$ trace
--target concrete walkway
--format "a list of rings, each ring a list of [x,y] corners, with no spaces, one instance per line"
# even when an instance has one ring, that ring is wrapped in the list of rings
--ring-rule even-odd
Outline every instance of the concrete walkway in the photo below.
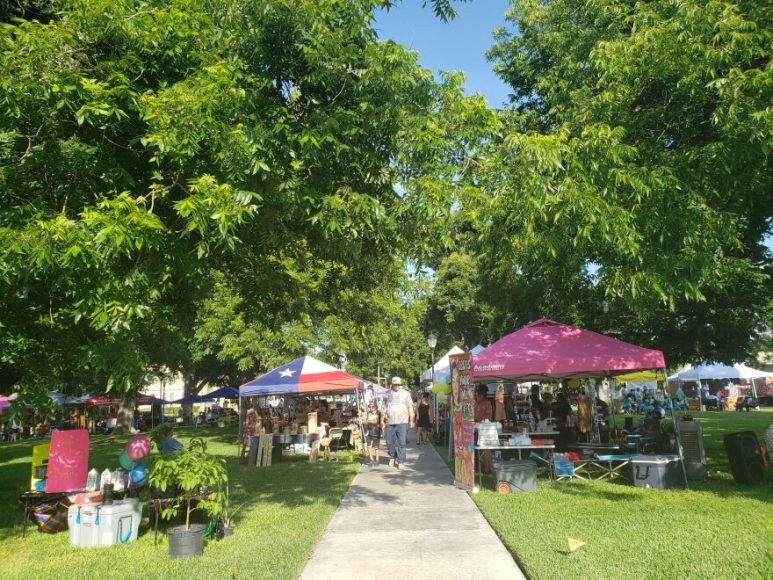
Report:
[[[364,464],[353,481],[301,575],[302,580],[347,579],[360,580],[372,578],[392,579],[484,578],[488,580],[525,578],[507,550],[467,494],[453,486],[452,475],[431,445],[409,445],[406,468],[401,471],[388,467],[386,453],[382,447],[381,464],[372,470]],[[415,434],[410,432],[409,440],[415,441]]]

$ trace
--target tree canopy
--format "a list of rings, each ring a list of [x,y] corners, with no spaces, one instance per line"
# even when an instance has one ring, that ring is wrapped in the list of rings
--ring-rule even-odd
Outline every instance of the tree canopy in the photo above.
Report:
[[[397,185],[423,175],[421,164],[438,158],[430,140],[442,138],[441,100],[463,101],[458,79],[437,84],[413,54],[392,42],[378,42],[371,26],[374,8],[388,3],[365,0],[191,1],[87,1],[67,3],[49,23],[18,19],[0,29],[2,43],[0,88],[0,276],[3,376],[6,384],[74,389],[101,387],[135,390],[146,372],[164,367],[212,381],[263,369],[274,359],[264,354],[280,345],[287,352],[320,348],[337,363],[336,351],[360,352],[369,344],[352,339],[402,303],[406,258],[429,253],[435,244],[425,220],[448,211],[446,200],[426,195],[427,186]],[[223,357],[233,343],[226,336],[242,343],[240,351]],[[393,328],[371,339],[386,344]],[[335,319],[322,338],[316,330]],[[419,373],[405,361],[404,372]],[[226,310],[232,319],[215,320]]]
[[[588,2],[515,0],[508,16],[519,32],[500,31],[490,54],[496,70],[513,88],[512,106],[501,115],[502,127],[488,139],[480,189],[466,204],[478,233],[474,246],[482,276],[481,292],[493,300],[495,330],[544,314],[606,330],[666,351],[670,361],[745,359],[755,335],[769,323],[770,263],[762,240],[770,228],[773,176],[771,170],[773,69],[770,62],[771,12],[764,2],[592,0]]]
[[[549,316],[662,349],[670,362],[746,359],[771,318],[770,255],[762,242],[771,229],[771,172],[773,68],[770,59],[773,17],[766,3],[754,1],[513,0],[508,16],[517,32],[499,31],[489,55],[497,73],[512,87],[512,104],[503,111],[491,110],[481,96],[465,96],[463,75],[448,71],[437,78],[418,64],[418,55],[390,41],[378,41],[373,27],[374,11],[399,6],[396,0],[27,0],[0,5],[0,389],[135,392],[149,373],[182,372],[193,391],[205,384],[236,383],[303,353],[337,364],[346,356],[349,370],[371,378],[377,369],[412,378],[428,366],[427,332],[439,334],[439,348],[490,341],[534,318]],[[441,19],[453,18],[457,0],[421,0]]]

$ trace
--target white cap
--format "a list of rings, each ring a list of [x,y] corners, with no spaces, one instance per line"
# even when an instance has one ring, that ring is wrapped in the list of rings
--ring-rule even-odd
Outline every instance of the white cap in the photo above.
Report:
[[[398,376],[393,376],[391,380],[391,385],[402,385],[402,382],[400,377]]]

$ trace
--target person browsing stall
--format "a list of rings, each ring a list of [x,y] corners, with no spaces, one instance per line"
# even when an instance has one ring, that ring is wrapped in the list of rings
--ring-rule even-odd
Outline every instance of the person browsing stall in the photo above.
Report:
[[[475,422],[480,422],[484,420],[492,420],[493,412],[491,401],[487,398],[488,392],[488,387],[482,384],[477,386],[476,391],[475,416]]]
[[[369,466],[372,468],[379,464],[380,442],[382,434],[382,414],[379,410],[375,401],[370,401],[364,423],[365,429],[366,441],[369,458]]]
[[[434,421],[433,410],[431,403],[429,394],[424,392],[417,407],[418,422],[417,423],[417,445],[424,443],[428,443],[428,435],[432,427]]]
[[[412,399],[408,391],[403,389],[400,377],[394,376],[391,382],[391,388],[386,397],[383,424],[386,429],[387,446],[390,457],[389,466],[402,469],[406,459],[406,443],[408,426],[414,426],[414,412]]]

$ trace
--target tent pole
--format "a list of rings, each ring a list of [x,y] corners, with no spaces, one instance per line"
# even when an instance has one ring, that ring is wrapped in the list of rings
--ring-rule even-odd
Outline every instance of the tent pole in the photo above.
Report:
[[[608,393],[610,397],[611,423],[609,427],[610,435],[609,439],[612,440],[611,435],[615,432],[616,396],[617,387],[618,383],[614,378],[608,378],[610,385],[610,389],[608,389]],[[611,394],[609,393],[611,388]]]
[[[670,408],[672,421],[674,426],[674,430],[676,442],[677,451],[682,469],[685,487],[685,489],[689,489],[688,479],[687,477],[679,430],[673,403],[671,400]],[[665,368],[662,369],[663,375],[663,388],[664,400],[668,393],[668,384],[666,370]],[[700,398],[700,386],[698,393]]]
[[[242,435],[242,415],[241,411],[242,403],[242,397],[240,391],[238,402],[238,432],[237,453],[237,457],[241,455]]]
[[[697,386],[699,402],[699,409],[701,413],[705,411],[702,394],[702,385],[700,376],[701,374],[700,370],[698,370],[697,375]]]

